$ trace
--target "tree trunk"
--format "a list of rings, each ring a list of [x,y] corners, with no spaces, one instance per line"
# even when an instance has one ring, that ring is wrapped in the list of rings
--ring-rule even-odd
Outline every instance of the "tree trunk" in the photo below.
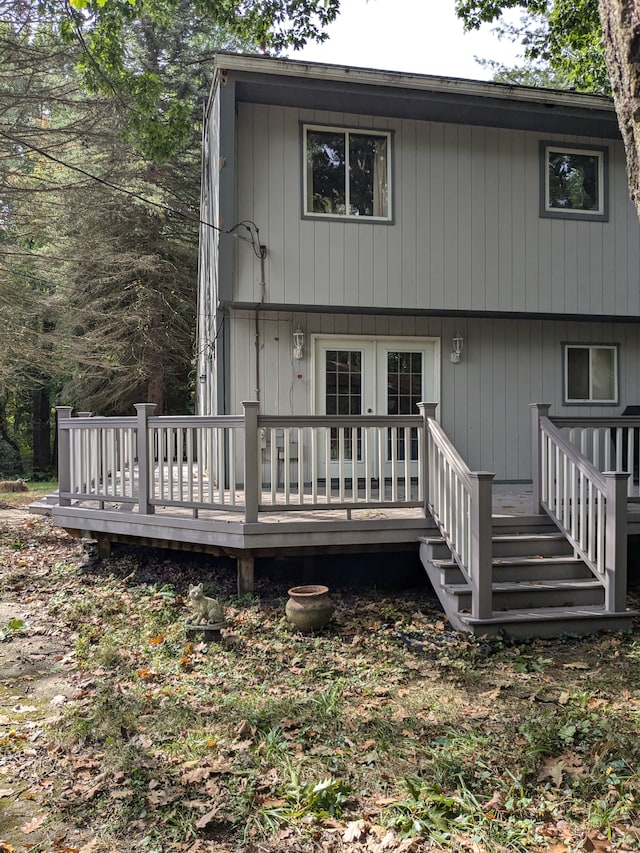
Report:
[[[32,392],[33,408],[33,464],[34,472],[49,470],[51,463],[51,410],[49,393],[47,389],[40,389]]]
[[[640,0],[599,0],[606,60],[620,129],[625,146],[630,196],[640,218]]]

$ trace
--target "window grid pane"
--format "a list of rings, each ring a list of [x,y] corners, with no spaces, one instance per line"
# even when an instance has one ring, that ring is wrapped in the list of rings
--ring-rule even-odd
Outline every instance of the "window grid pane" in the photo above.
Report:
[[[391,415],[402,414],[417,414],[417,405],[422,399],[422,352],[412,352],[390,351],[387,356],[387,413]],[[397,441],[397,457],[400,461],[405,459],[404,432],[400,431]],[[416,461],[418,452],[417,443],[417,431],[412,429],[411,434],[411,459]],[[391,456],[391,446],[389,436],[388,451]]]
[[[361,415],[362,385],[362,352],[346,350],[328,350],[325,355],[325,398],[326,414],[331,415]],[[339,432],[337,428],[331,428],[331,459],[338,459],[340,449]],[[345,431],[344,442],[345,459],[353,459],[353,449],[350,431]],[[361,437],[358,429],[357,438],[357,458],[360,458],[361,448]]]

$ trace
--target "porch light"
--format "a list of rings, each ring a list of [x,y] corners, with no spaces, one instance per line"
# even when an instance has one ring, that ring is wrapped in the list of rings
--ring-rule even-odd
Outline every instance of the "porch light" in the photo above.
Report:
[[[450,357],[451,363],[460,363],[464,344],[464,339],[462,335],[458,330],[452,339],[452,351]]]
[[[293,357],[296,359],[302,359],[304,354],[304,349],[305,335],[299,325],[293,333]]]

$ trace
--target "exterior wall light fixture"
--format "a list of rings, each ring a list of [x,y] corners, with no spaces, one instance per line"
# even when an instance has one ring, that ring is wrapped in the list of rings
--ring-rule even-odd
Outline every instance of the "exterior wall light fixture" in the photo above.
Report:
[[[296,359],[302,359],[304,354],[305,335],[299,325],[293,333],[293,357]]]
[[[452,339],[452,351],[450,357],[451,363],[460,363],[464,344],[464,339],[462,335],[458,330]]]

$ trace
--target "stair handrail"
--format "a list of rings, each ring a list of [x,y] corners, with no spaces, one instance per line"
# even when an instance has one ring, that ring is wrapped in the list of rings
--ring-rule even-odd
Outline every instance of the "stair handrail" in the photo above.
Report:
[[[494,474],[490,472],[471,471],[435,418],[435,404],[419,404],[425,423],[426,459],[427,473],[426,508],[433,518],[454,559],[470,586],[472,595],[471,616],[476,619],[490,618],[492,614],[492,482]]]
[[[601,472],[565,437],[548,416],[550,406],[546,404],[531,404],[535,431],[532,437],[534,509],[539,508],[551,517],[573,548],[605,589],[605,609],[610,612],[622,612],[626,609],[627,577],[627,472]]]

